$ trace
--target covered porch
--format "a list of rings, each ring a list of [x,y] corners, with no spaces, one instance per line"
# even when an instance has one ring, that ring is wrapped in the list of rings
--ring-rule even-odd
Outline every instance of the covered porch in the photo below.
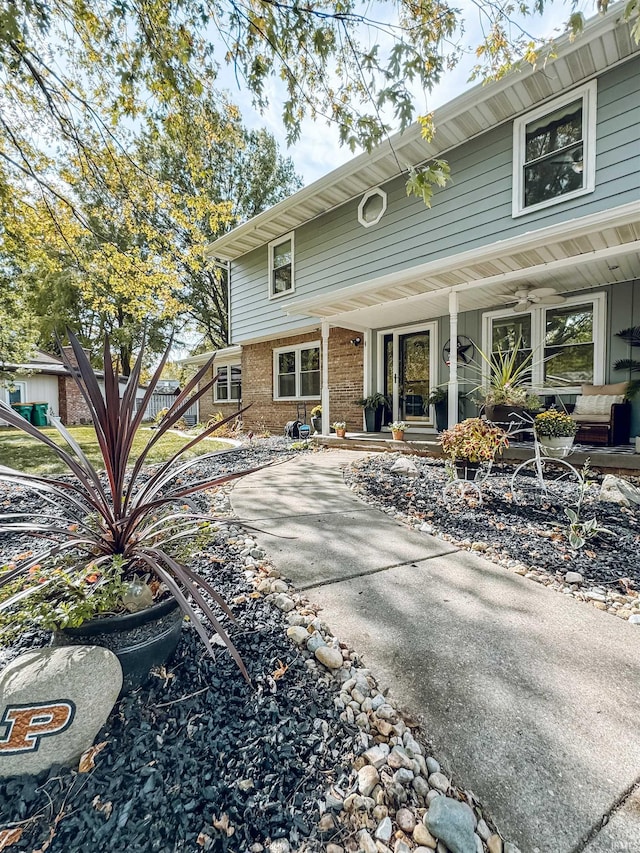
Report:
[[[393,403],[389,419],[408,421],[417,441],[429,444],[435,440],[435,411],[425,403],[432,388],[447,389],[449,426],[476,413],[469,391],[481,385],[479,350],[490,354],[501,341],[507,346],[521,335],[530,351],[540,352],[540,364],[552,359],[552,370],[540,367],[530,385],[543,399],[558,396],[564,402],[573,402],[583,383],[595,385],[628,380],[632,375],[614,369],[616,361],[630,356],[628,345],[615,336],[618,331],[640,323],[640,206],[633,202],[599,214],[593,214],[455,255],[298,302],[291,313],[319,318],[324,342],[333,326],[360,331],[364,350],[363,396],[376,392],[387,395]],[[323,423],[332,423],[327,363],[324,359],[322,382]],[[424,349],[425,357],[421,371],[407,369],[409,347]],[[577,311],[581,312],[590,330],[580,338],[570,338]],[[640,432],[640,407],[636,404],[629,439]],[[551,341],[549,330],[554,323],[557,337]],[[474,373],[467,363],[471,358],[475,363]]]

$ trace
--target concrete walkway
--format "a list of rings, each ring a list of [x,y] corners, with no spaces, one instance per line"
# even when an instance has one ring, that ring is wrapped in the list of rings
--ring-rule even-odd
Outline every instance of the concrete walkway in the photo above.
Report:
[[[475,554],[457,550],[441,540],[413,531],[358,500],[344,484],[341,467],[354,461],[356,453],[331,452],[306,455],[240,479],[232,492],[232,507],[239,518],[251,521],[262,532],[256,536],[281,572],[324,609],[322,617],[338,637],[357,650],[402,707],[419,720],[437,758],[460,786],[475,792],[503,834],[527,853],[639,853],[640,845],[640,628],[498,567]]]

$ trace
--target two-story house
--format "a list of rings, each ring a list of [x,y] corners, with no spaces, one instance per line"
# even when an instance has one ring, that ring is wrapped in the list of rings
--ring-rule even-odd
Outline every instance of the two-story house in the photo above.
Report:
[[[434,385],[449,387],[449,423],[459,418],[458,396],[475,382],[463,368],[466,358],[519,344],[535,354],[533,386],[571,401],[583,383],[601,384],[630,378],[612,366],[630,350],[614,333],[640,322],[640,50],[619,5],[589,22],[579,38],[560,42],[556,58],[539,68],[516,71],[498,82],[474,87],[435,111],[436,137],[425,143],[417,125],[356,158],[210,244],[209,256],[229,265],[231,347],[218,353],[214,368],[222,374],[207,405],[214,410],[251,402],[246,424],[278,431],[296,415],[298,402],[322,403],[324,429],[333,420],[346,420],[352,429],[362,429],[362,411],[353,401],[376,390],[393,399],[393,417],[410,422],[415,430],[433,430],[433,412],[423,404]],[[406,193],[406,169],[436,157],[449,161],[451,182],[434,193],[431,209]]]

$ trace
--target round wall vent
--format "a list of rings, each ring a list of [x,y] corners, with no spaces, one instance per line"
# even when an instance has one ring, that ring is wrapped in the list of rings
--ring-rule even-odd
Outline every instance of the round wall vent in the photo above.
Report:
[[[379,222],[386,210],[387,206],[387,194],[381,188],[375,188],[365,193],[360,202],[358,208],[358,220],[361,225],[365,227],[369,227]]]

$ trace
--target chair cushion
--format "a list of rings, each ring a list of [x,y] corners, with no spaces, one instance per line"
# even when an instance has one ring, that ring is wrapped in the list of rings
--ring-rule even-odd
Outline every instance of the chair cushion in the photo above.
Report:
[[[590,395],[577,396],[574,409],[574,414],[579,415],[606,415],[608,421],[610,414],[611,405],[624,402],[624,394],[613,395],[609,394]]]
[[[627,392],[628,382],[621,382],[617,383],[604,385],[597,385],[583,384],[581,387],[582,391],[582,395],[623,395]]]
[[[573,420],[580,424],[581,423],[599,423],[608,424],[610,421],[610,414],[575,414],[575,411],[571,416]]]

